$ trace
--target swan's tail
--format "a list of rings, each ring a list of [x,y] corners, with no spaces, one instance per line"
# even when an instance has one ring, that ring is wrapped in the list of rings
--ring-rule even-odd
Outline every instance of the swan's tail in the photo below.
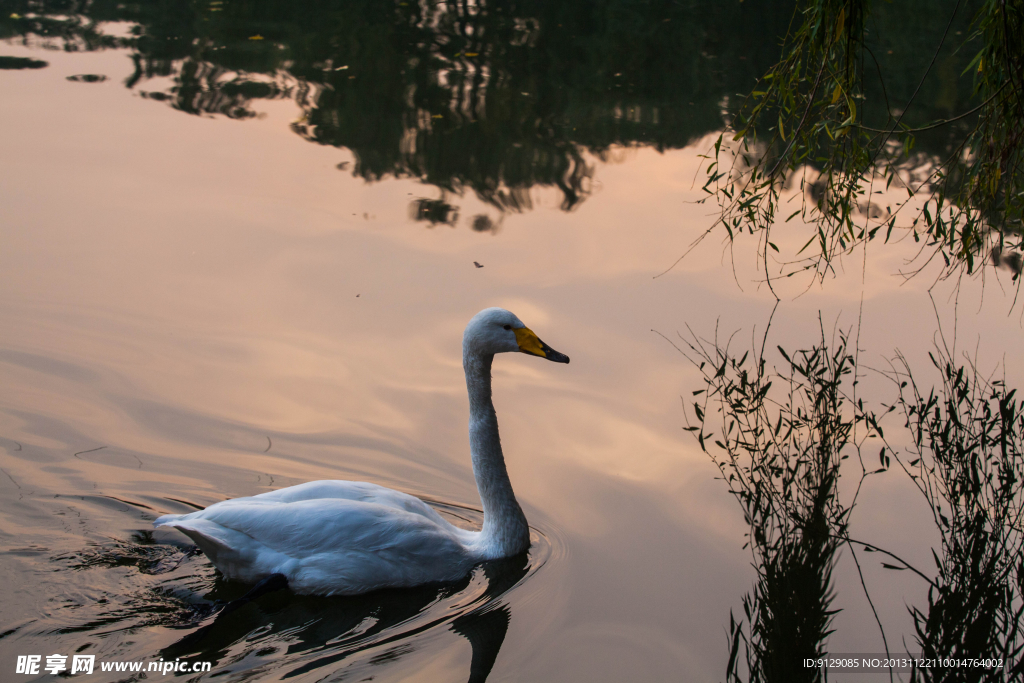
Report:
[[[182,519],[183,515],[166,515],[157,519],[154,523],[155,527],[167,526],[178,530],[190,537],[203,551],[212,562],[228,574],[232,574],[231,567],[240,561],[244,562],[242,555],[232,542],[232,537],[240,534],[215,523],[204,519]]]
[[[164,525],[168,525],[172,522],[180,519],[186,515],[180,514],[167,514],[157,518],[153,523],[155,529],[156,528]]]

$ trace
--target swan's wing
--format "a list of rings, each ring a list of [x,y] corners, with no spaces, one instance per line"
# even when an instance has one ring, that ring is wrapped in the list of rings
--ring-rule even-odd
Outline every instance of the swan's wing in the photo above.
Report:
[[[429,505],[414,496],[374,484],[363,482],[332,480],[321,480],[309,482],[248,497],[230,499],[212,504],[201,512],[207,512],[226,506],[234,506],[242,504],[256,506],[260,505],[273,506],[282,503],[292,503],[324,499],[347,500],[380,505],[422,516],[434,523],[453,531],[459,531]],[[166,514],[154,520],[154,526],[166,525],[173,520],[191,518],[199,513]]]
[[[300,592],[329,593],[357,593],[388,586],[401,586],[460,578],[473,563],[473,558],[454,532],[416,513],[378,504],[339,498],[322,498],[289,502],[261,499],[257,497],[225,501],[198,512],[158,522],[189,534],[227,576],[251,581],[275,573],[285,573],[292,588]]]
[[[439,533],[446,536],[445,529],[416,514],[373,503],[337,498],[320,498],[290,502],[261,499],[254,497],[227,500],[186,516],[183,520],[207,520],[255,539],[265,546],[298,558],[335,547],[359,547],[374,551],[386,548],[403,535]]]
[[[320,480],[306,483],[253,496],[252,500],[280,501],[290,503],[318,499],[342,499],[376,504],[405,511],[423,516],[440,525],[447,526],[449,523],[427,504],[415,496],[367,482],[331,480]]]

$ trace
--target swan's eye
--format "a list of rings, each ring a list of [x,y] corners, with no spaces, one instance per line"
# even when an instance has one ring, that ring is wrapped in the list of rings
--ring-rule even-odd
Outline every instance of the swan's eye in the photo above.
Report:
[[[506,324],[506,325],[503,326],[503,329],[508,330],[512,330],[511,325]]]

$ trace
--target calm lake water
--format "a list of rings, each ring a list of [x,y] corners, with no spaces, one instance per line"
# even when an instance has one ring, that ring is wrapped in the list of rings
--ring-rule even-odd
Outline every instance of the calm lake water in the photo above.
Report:
[[[680,397],[702,387],[698,373],[658,333],[761,337],[775,301],[760,280],[753,244],[741,241],[730,255],[716,235],[657,279],[713,221],[713,206],[698,204],[702,155],[722,124],[723,99],[747,86],[774,56],[772,35],[790,15],[755,3],[726,7],[554,3],[510,9],[369,3],[342,8],[221,2],[70,6],[3,2],[0,110],[0,567],[4,575],[0,654],[3,680],[52,680],[13,674],[20,655],[95,654],[98,680],[140,680],[140,674],[99,672],[99,662],[210,661],[212,668],[187,680],[406,681],[579,681],[722,680],[729,615],[753,581],[741,512],[684,426]],[[460,335],[470,316],[486,306],[506,306],[573,363],[564,367],[517,354],[495,362],[495,398],[511,480],[535,534],[529,555],[482,567],[457,585],[325,600],[274,594],[218,619],[217,602],[242,595],[177,533],[151,530],[155,517],[316,479],[362,479],[422,496],[460,525],[478,525],[481,515],[469,461]],[[908,281],[899,274],[918,247],[909,240],[854,253],[823,284],[785,280],[768,347],[807,348],[824,328],[858,329],[862,363],[882,369],[899,348],[930,383],[927,356],[940,326],[988,370],[1003,361],[1009,383],[1019,385],[1021,314],[1006,273],[935,286],[934,269]],[[871,481],[855,514],[852,532],[927,568],[935,536],[923,502],[896,472]],[[832,652],[881,652],[881,639],[847,555],[836,571],[838,608]],[[891,643],[913,642],[906,606],[924,601],[923,583],[867,560],[864,573]],[[959,95],[941,73],[923,94],[925,117],[955,110]],[[874,400],[892,400],[885,381],[869,375],[864,389]],[[797,227],[783,242],[807,241]]]

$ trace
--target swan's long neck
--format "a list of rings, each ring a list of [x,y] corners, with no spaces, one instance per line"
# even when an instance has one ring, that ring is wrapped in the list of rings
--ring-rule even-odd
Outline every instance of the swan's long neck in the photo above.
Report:
[[[491,393],[491,369],[493,355],[474,354],[470,349],[464,349],[464,363],[470,406],[469,434],[473,468],[484,511],[484,522],[481,534],[481,548],[487,559],[510,556],[525,550],[529,545],[529,530],[525,516],[515,497],[507,472],[500,443],[497,420]]]

